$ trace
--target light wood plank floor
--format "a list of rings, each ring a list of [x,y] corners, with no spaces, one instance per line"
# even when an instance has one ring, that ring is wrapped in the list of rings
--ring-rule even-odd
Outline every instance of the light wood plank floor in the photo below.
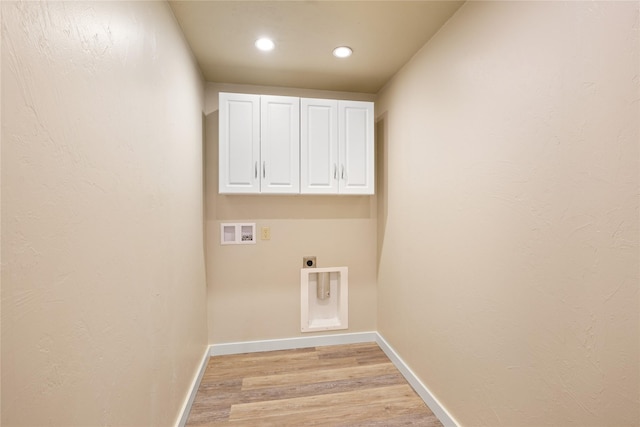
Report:
[[[196,396],[187,422],[188,426],[410,426],[441,427],[441,423],[418,396],[378,346],[374,343],[367,343],[211,357]]]

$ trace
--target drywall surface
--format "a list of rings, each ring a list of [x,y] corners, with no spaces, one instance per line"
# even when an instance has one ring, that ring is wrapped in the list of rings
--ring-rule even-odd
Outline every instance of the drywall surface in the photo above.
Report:
[[[387,154],[379,182],[379,294],[378,330],[459,422],[466,426],[635,426],[639,425],[639,241],[638,237],[639,153],[639,65],[638,2],[468,2],[384,89],[377,100],[379,149]]]
[[[203,251],[202,141],[203,82],[168,5],[158,2],[10,2],[2,1],[2,426],[97,426],[173,426],[206,347],[206,292]]]
[[[319,334],[371,331],[376,329],[376,225],[375,196],[247,195],[218,195],[218,95],[220,91],[261,94],[341,99],[372,100],[373,95],[255,86],[207,83],[205,89],[206,135],[206,178],[205,183],[209,344],[296,337],[303,335],[300,330],[300,270],[304,256],[315,255],[319,267],[344,266],[349,267],[349,329],[327,332]],[[255,245],[220,245],[220,226],[221,222],[255,222],[258,232],[263,226],[271,228],[271,240],[258,240]]]

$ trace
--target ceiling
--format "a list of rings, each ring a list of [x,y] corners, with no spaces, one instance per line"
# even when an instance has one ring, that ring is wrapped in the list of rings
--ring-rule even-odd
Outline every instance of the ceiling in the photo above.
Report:
[[[206,80],[214,82],[248,84],[369,93],[377,93],[390,78],[425,44],[464,2],[460,1],[247,1],[168,1],[193,51]],[[272,52],[261,52],[254,47],[255,39],[266,35],[275,41],[276,47]],[[346,44],[353,49],[353,55],[345,60],[332,57],[333,48]]]

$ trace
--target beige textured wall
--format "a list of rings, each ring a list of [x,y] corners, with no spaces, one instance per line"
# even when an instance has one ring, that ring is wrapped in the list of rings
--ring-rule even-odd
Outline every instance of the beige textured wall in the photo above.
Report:
[[[2,426],[77,425],[164,426],[174,423],[206,347],[206,292],[203,251],[202,141],[203,82],[168,5],[161,2],[31,2],[17,3],[2,1]]]
[[[380,93],[377,104],[379,141],[387,163],[379,199],[379,330],[462,426],[639,426],[639,251],[638,244],[639,130],[639,41],[638,2],[468,2]]]
[[[330,332],[305,334],[309,335],[356,332],[376,330],[376,223],[375,196],[276,196],[218,195],[218,93],[222,91],[340,99],[372,100],[374,95],[207,83],[205,90],[206,134],[206,179],[205,183],[209,343],[213,344],[303,336],[300,330],[300,271],[303,255],[317,255],[318,267],[349,266],[349,329]],[[256,245],[220,246],[220,222],[255,222],[258,229],[262,226],[271,227],[271,241],[258,240]]]

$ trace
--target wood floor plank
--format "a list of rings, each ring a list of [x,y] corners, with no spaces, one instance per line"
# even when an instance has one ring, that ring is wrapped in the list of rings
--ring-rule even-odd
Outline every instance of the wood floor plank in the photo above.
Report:
[[[278,422],[282,425],[287,424],[309,425],[313,422],[321,423],[334,422],[338,420],[354,420],[363,421],[372,416],[385,415],[403,415],[419,409],[425,404],[415,394],[408,384],[341,393],[337,393],[246,404],[232,405],[229,420],[233,421],[266,420]],[[354,407],[358,407],[360,411],[354,411]]]
[[[266,372],[265,373],[287,369],[292,366],[312,366],[318,362],[318,355],[314,352],[306,352],[302,353],[293,353],[290,355],[282,354],[264,355],[257,353],[253,353],[249,355],[240,355],[236,358],[225,356],[223,360],[215,357],[210,358],[204,377],[219,378],[234,378],[243,377],[249,374],[255,373]]]
[[[396,373],[398,371],[393,364],[389,362],[372,365],[360,365],[352,367],[329,369],[317,369],[312,371],[308,371],[244,378],[242,384],[242,390],[248,390],[267,387],[290,385],[299,385],[317,382],[322,382],[343,380],[372,377]]]
[[[310,371],[324,368],[343,367],[354,367],[362,364],[357,358],[352,356],[328,358],[319,358],[318,354],[312,353],[306,354],[296,354],[289,357],[281,355],[270,357],[263,356],[261,357],[240,357],[236,360],[229,358],[223,361],[217,361],[213,356],[207,366],[203,379],[214,381],[242,377],[263,376],[280,374],[285,372],[294,371]],[[381,359],[382,363],[390,360]]]
[[[380,355],[381,357],[385,357],[384,353],[376,343],[361,343],[359,344],[351,344],[331,346],[322,347],[318,347],[316,352],[319,358],[329,358],[352,357],[365,357],[373,355]]]
[[[306,361],[318,361],[318,353],[308,351],[302,352],[294,351],[290,354],[280,351],[273,351],[275,352],[253,353],[210,357],[209,365],[227,369],[238,365],[245,366],[259,366],[266,367],[270,365],[279,365],[284,363],[295,362],[302,363]]]
[[[297,397],[303,397],[360,390],[364,388],[381,387],[407,383],[398,372],[389,374],[362,378],[335,380],[302,384],[294,384],[283,386],[261,388],[249,390],[236,390],[228,392],[219,391],[212,393],[208,392],[198,393],[193,405],[208,405],[213,409],[228,407],[234,404],[267,401],[272,401]]]

